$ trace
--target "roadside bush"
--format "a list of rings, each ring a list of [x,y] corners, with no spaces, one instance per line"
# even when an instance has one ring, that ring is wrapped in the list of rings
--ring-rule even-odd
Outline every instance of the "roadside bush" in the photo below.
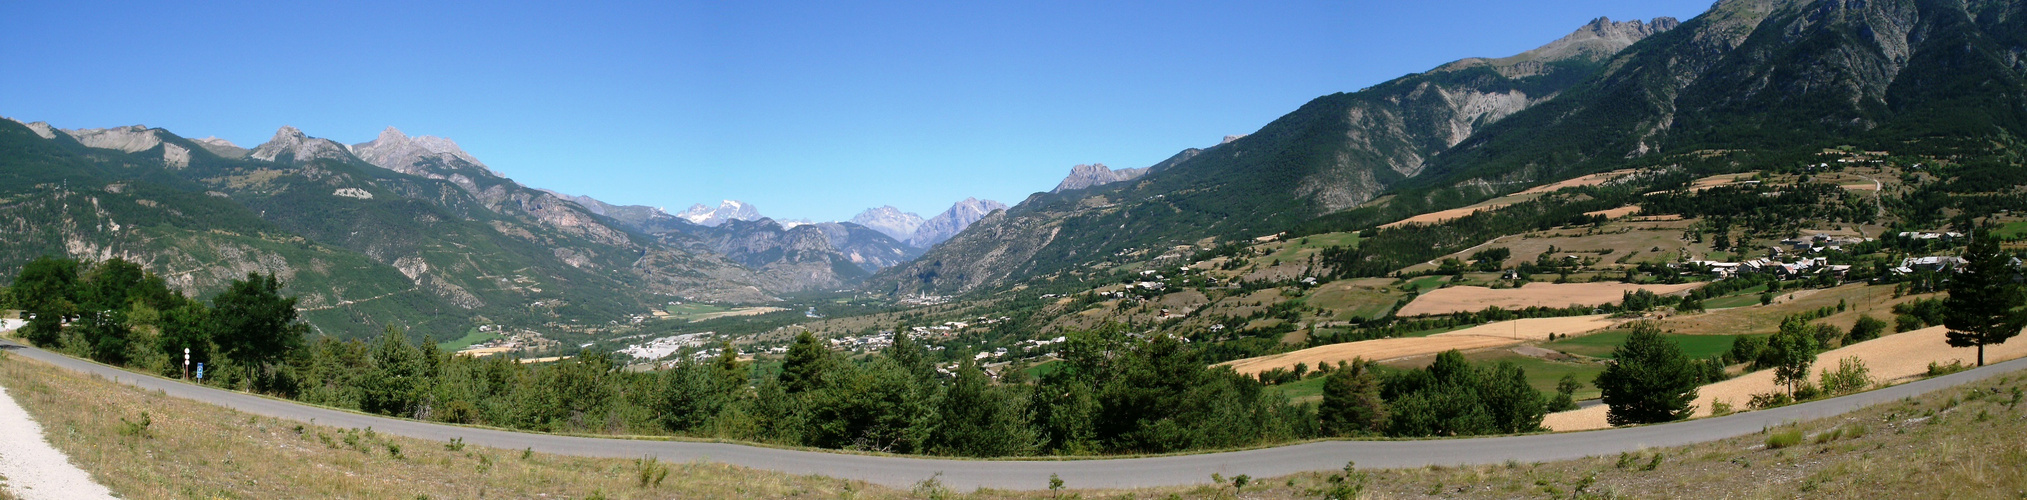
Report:
[[[1776,391],[1774,392],[1755,394],[1751,397],[1748,403],[1748,407],[1756,410],[1770,408],[1791,404],[1795,401],[1789,393]]]
[[[1926,374],[1929,377],[1933,377],[1951,374],[1962,371],[1969,368],[1960,361],[1953,361],[1949,364],[1945,365],[1932,361],[1928,366]]]
[[[1859,391],[1871,386],[1873,382],[1869,376],[1869,371],[1862,360],[1854,356],[1839,360],[1839,367],[1834,370],[1827,370],[1821,373],[1821,387],[1825,393],[1833,395],[1850,393]]]

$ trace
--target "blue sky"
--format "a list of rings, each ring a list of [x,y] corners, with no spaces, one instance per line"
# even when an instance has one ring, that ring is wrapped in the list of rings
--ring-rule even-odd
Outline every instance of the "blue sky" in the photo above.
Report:
[[[846,219],[864,208],[888,204],[929,217],[968,196],[1013,203],[1052,186],[1075,164],[1098,162],[1115,168],[1148,166],[1184,148],[1213,145],[1225,135],[1248,133],[1317,96],[1357,89],[1463,57],[1512,55],[1562,36],[1592,19],[1691,18],[1711,6],[1710,0],[1602,1],[1436,0],[1413,2],[1352,0],[1329,2],[566,2],[11,2],[0,10],[0,58],[9,74],[0,80],[0,115],[76,129],[144,124],[194,138],[215,135],[252,148],[285,124],[344,143],[366,142],[390,124],[410,134],[449,137],[500,172],[530,186],[674,210],[727,198],[749,201],[774,218]]]

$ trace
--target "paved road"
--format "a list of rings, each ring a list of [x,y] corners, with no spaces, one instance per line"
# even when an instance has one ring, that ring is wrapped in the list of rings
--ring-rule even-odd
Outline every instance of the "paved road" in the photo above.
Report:
[[[1306,471],[1335,470],[1354,459],[1361,468],[1396,468],[1432,465],[1472,465],[1563,460],[1710,441],[1758,432],[1771,426],[1826,417],[2027,368],[2027,358],[1859,394],[1760,411],[1660,425],[1557,434],[1411,441],[1326,441],[1246,451],[1145,458],[1056,461],[975,461],[803,451],[717,443],[608,439],[515,432],[444,425],[333,410],[162,379],[49,352],[0,342],[2,346],[19,355],[165,394],[223,406],[253,414],[347,428],[371,427],[379,432],[440,441],[461,437],[466,443],[504,449],[532,449],[539,452],[585,456],[632,458],[655,456],[668,462],[703,460],[776,471],[854,479],[905,488],[936,475],[943,484],[963,492],[979,487],[1020,490],[1045,489],[1051,474],[1057,474],[1071,488],[1129,488],[1207,483],[1212,473],[1272,477]]]

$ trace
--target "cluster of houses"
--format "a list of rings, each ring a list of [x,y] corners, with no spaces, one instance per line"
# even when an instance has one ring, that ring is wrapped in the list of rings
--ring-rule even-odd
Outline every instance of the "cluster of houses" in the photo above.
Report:
[[[1963,237],[1963,234],[1954,232],[1898,232],[1897,236],[1904,239],[1922,240],[1953,239],[1959,239]]]
[[[712,340],[714,332],[699,332],[652,339],[640,344],[630,345],[619,351],[637,359],[653,360],[662,358],[683,349],[702,346]]]
[[[1787,279],[1827,272],[1841,278],[1848,272],[1851,266],[1847,265],[1828,265],[1826,259],[1818,257],[1797,260],[1791,263],[1778,261],[1768,258],[1761,258],[1740,262],[1730,262],[1701,260],[1689,261],[1691,265],[1707,267],[1721,279],[1729,278],[1743,274],[1769,273]]]
[[[1868,238],[1834,236],[1823,234],[1817,234],[1807,237],[1792,238],[1780,241],[1780,246],[1772,247],[1772,253],[1779,254],[1790,252],[1796,252],[1819,253],[1823,251],[1841,251],[1845,247],[1859,244],[1872,240]]]
[[[909,328],[911,335],[918,339],[948,339],[968,328],[985,325],[993,325],[1011,319],[1003,316],[998,318],[980,317],[967,321],[950,321],[930,326],[917,326]],[[896,332],[892,330],[883,330],[866,335],[842,336],[830,339],[829,343],[833,349],[857,352],[866,352],[877,351],[889,347],[893,344]],[[788,349],[785,345],[767,349],[770,354],[785,354]],[[942,350],[937,346],[930,346],[930,350]]]

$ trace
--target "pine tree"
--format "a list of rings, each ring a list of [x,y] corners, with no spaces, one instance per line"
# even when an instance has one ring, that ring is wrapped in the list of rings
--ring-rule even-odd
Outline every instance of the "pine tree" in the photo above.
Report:
[[[1321,432],[1330,436],[1344,436],[1374,433],[1384,430],[1388,419],[1387,408],[1380,395],[1380,384],[1378,378],[1372,371],[1370,364],[1361,359],[1343,368],[1332,371],[1325,380],[1321,405],[1318,410]]]
[[[830,351],[817,340],[811,333],[804,331],[798,335],[785,356],[779,378],[782,390],[791,395],[811,391],[823,385],[822,376],[834,364]]]
[[[1698,379],[1697,372],[1679,346],[1661,336],[1659,328],[1650,323],[1641,322],[1633,325],[1631,335],[1614,353],[1614,362],[1599,375],[1594,383],[1602,391],[1604,403],[1608,406],[1608,421],[1613,425],[1622,425],[1673,421],[1687,418],[1692,413]]]
[[[2027,306],[2027,296],[2023,296],[2021,285],[2015,282],[2016,270],[2011,263],[2011,257],[2000,249],[1997,237],[1988,228],[1976,232],[1964,256],[1966,262],[1950,280],[1947,287],[1949,294],[1943,303],[1944,314],[1943,323],[1949,328],[1946,341],[1952,347],[1978,347],[1978,365],[1983,367],[1985,346],[2002,343],[2019,333],[2023,325],[2022,306]]]

